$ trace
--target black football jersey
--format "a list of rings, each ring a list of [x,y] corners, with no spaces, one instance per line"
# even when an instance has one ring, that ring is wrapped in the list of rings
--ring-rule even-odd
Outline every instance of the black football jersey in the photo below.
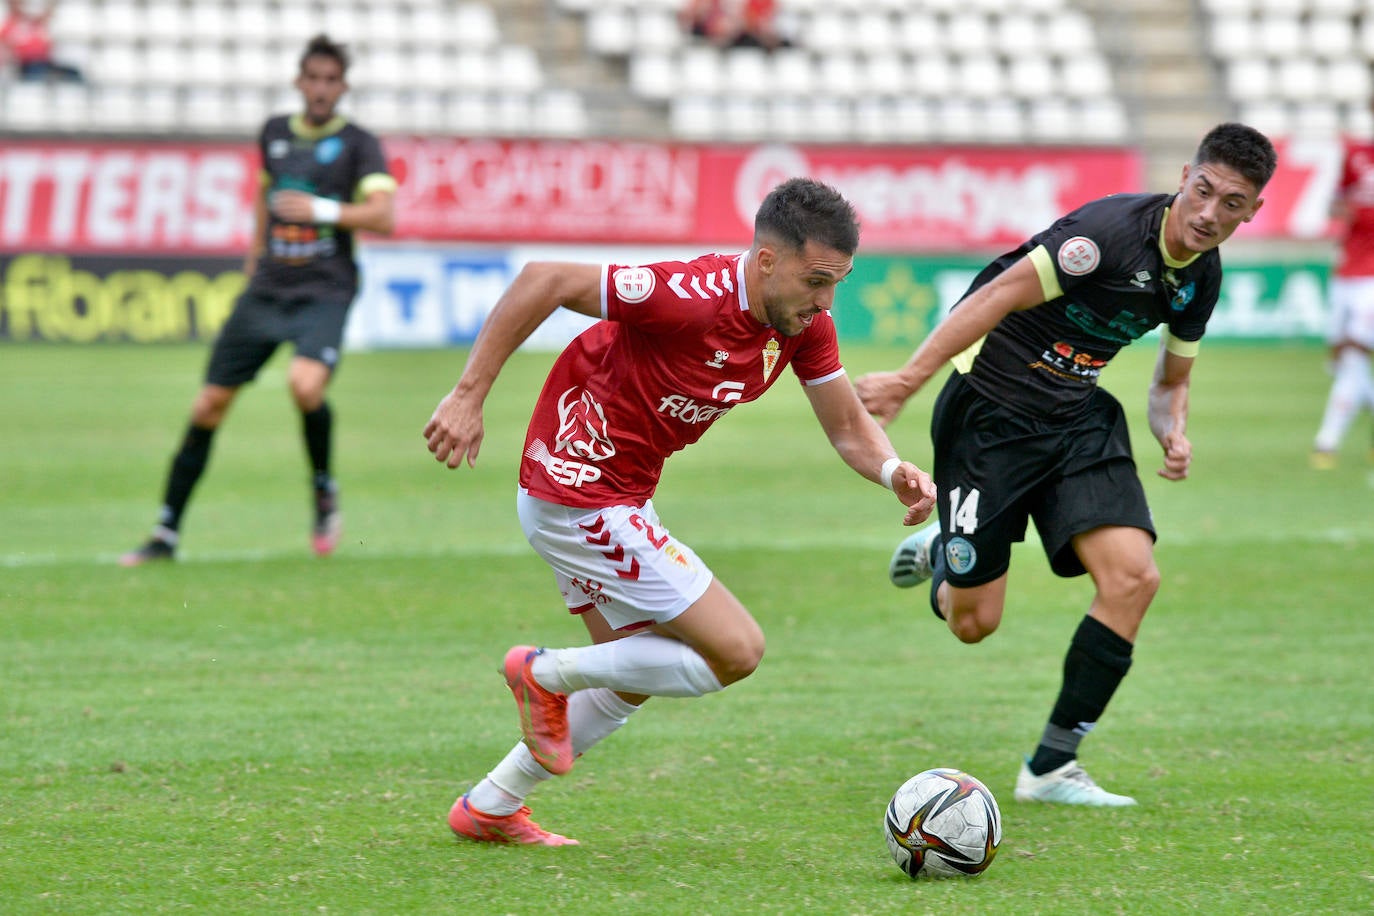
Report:
[[[262,179],[269,195],[280,190],[296,190],[346,203],[359,201],[376,189],[395,189],[380,143],[374,135],[338,116],[319,128],[309,125],[300,114],[268,118],[258,139],[263,170]],[[284,223],[269,212],[266,228],[265,250],[249,286],[256,293],[285,301],[325,301],[350,302],[356,294],[358,282],[353,233],[334,224]]]
[[[1029,254],[1052,297],[1039,306],[1007,315],[981,342],[953,361],[977,392],[1023,412],[1051,417],[1069,415],[1092,393],[1102,369],[1122,347],[1163,323],[1177,340],[1198,341],[1218,299],[1222,270],[1216,248],[1180,263],[1167,256],[1162,245],[1162,226],[1173,194],[1121,194],[1099,199],[1072,211],[1019,247],[997,258],[976,277],[966,296]]]

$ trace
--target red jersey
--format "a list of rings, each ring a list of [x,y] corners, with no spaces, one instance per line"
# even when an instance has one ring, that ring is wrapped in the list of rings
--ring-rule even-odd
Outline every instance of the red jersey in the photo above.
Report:
[[[787,338],[750,315],[743,283],[744,256],[709,255],[686,262],[663,262],[637,267],[609,265],[602,274],[602,320],[583,332],[558,357],[541,392],[528,427],[519,484],[537,498],[582,509],[621,504],[641,505],[654,494],[666,457],[699,439],[711,424],[739,404],[755,400],[777,380],[788,363],[803,385],[817,385],[842,375],[835,328],[827,311],[819,314],[799,336]]]
[[[1345,277],[1374,277],[1374,143],[1351,142],[1347,146],[1346,155],[1338,190],[1348,206],[1349,218],[1335,274]]]
[[[18,63],[42,63],[51,59],[52,45],[46,24],[42,19],[21,15],[9,18],[0,27],[0,41],[9,46],[10,52]]]

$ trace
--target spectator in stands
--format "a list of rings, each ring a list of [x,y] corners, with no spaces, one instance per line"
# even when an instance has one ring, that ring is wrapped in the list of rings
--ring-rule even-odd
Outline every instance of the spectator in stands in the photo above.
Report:
[[[721,48],[740,47],[759,47],[770,50],[792,44],[778,30],[776,22],[777,14],[777,0],[689,0],[681,10],[679,18],[684,30]]]
[[[49,22],[58,2],[52,0],[35,13],[23,0],[8,0],[8,15],[0,29],[0,52],[17,70],[18,75],[22,80],[42,81],[47,80],[80,82],[84,77],[77,67],[53,59],[53,44],[49,29]]]
[[[347,89],[348,50],[322,34],[311,39],[300,56],[295,86],[302,96],[302,112],[268,118],[258,138],[261,168],[254,237],[244,266],[250,281],[214,343],[202,387],[193,402],[188,425],[169,468],[159,518],[148,541],[119,559],[123,566],[173,559],[179,540],[179,527],[191,493],[207,466],[212,440],[243,385],[253,380],[281,344],[290,341],[295,349],[286,380],[299,415],[311,476],[314,512],[311,542],[316,555],[329,555],[339,542],[341,520],[337,488],[331,472],[333,416],[325,394],[339,360],[346,317],[359,285],[353,235],[360,230],[389,235],[393,227],[395,182],[377,137],[337,114],[336,106]]]
[[[1332,216],[1343,222],[1343,236],[1337,265],[1330,282],[1331,315],[1328,335],[1333,379],[1323,417],[1313,445],[1311,464],[1316,470],[1334,469],[1340,444],[1353,421],[1362,408],[1374,411],[1374,379],[1371,375],[1370,353],[1374,348],[1374,143],[1354,140],[1347,145],[1341,177],[1332,204]]]

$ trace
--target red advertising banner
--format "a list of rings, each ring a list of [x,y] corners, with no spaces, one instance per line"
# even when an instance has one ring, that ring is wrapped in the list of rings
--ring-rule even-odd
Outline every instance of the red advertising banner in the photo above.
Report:
[[[389,138],[386,144],[401,185],[398,210],[401,234],[411,238],[442,239],[675,243],[742,245],[751,237],[754,210],[770,188],[788,177],[807,174],[835,185],[854,202],[862,220],[864,249],[917,250],[1012,247],[1081,201],[1140,186],[1141,157],[1127,149],[1059,150],[688,145],[627,142],[560,142],[443,138],[415,139]]]
[[[1142,189],[1142,161],[1138,151],[1122,148],[971,148],[681,144],[607,140],[563,141],[390,137],[383,141],[399,182],[397,240],[498,243],[526,242],[743,246],[752,235],[752,214],[769,187],[792,175],[809,175],[833,184],[855,203],[863,225],[863,250],[871,252],[981,252],[1010,248],[1081,202],[1111,193]],[[258,159],[252,144],[6,140],[0,147],[0,251],[74,254],[241,255],[249,244]],[[1324,237],[1332,230],[1325,210],[1340,156],[1338,140],[1282,143],[1280,170],[1265,192],[1266,205],[1245,232],[1246,239]]]
[[[168,254],[234,254],[243,256],[252,230],[252,199],[256,192],[257,156],[252,144],[223,144],[20,141],[6,140],[0,147],[0,250],[74,253],[137,252]]]
[[[704,151],[697,228],[701,239],[750,239],[754,210],[772,186],[789,177],[805,174],[837,187],[854,205],[862,223],[862,250],[940,252],[1013,248],[1071,208],[1098,197],[1141,187],[1142,158],[1130,149],[1068,149],[885,147],[806,147],[775,145],[756,147],[709,147]]]

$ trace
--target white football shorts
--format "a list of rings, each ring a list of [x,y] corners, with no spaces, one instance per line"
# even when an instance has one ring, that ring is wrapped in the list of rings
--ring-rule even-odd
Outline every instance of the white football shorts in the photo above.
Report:
[[[1367,349],[1374,350],[1374,277],[1344,277],[1334,276],[1330,279],[1329,291],[1332,314],[1327,340],[1330,345],[1345,340],[1349,340]]]
[[[570,612],[577,615],[595,607],[614,630],[627,630],[671,621],[702,596],[714,575],[689,546],[673,538],[658,517],[651,500],[642,507],[619,505],[590,510],[551,503],[534,497],[521,488],[517,497],[518,516],[530,546],[553,568],[557,584]]]

